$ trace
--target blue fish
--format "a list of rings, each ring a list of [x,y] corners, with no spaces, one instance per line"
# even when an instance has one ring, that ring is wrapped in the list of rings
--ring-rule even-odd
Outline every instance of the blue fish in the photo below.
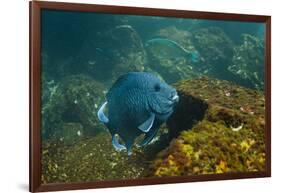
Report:
[[[177,58],[184,57],[192,61],[193,62],[198,62],[200,58],[200,56],[198,52],[196,51],[190,51],[185,49],[185,48],[175,41],[167,38],[163,38],[159,37],[160,38],[154,38],[149,40],[145,43],[145,47],[153,50],[152,51],[152,52],[157,53],[158,56],[165,58]]]
[[[145,134],[143,141],[138,146],[146,146],[155,136],[161,124],[165,122],[172,113],[174,109],[175,105],[178,101],[179,97],[176,90],[154,75],[146,72],[131,72],[121,76],[116,82],[115,82],[106,95],[106,101],[101,106],[97,113],[99,120],[107,126],[112,136],[112,144],[117,151],[126,150],[130,156],[132,147],[136,138],[142,134]],[[124,141],[124,145],[120,143],[117,136],[118,136]]]

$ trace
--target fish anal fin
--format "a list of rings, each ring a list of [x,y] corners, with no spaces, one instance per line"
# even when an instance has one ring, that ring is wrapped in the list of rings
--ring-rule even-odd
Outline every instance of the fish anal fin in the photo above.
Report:
[[[152,113],[148,119],[140,125],[138,126],[138,130],[139,129],[144,132],[146,133],[149,132],[149,131],[153,125],[155,118],[155,114]]]

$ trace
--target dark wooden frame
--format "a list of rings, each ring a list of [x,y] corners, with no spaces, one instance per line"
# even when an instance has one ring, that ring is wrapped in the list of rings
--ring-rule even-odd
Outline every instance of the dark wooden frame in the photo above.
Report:
[[[89,4],[60,3],[56,2],[45,2],[29,1],[30,17],[30,103],[30,173],[29,177],[30,183],[30,192],[45,191],[50,191],[98,188],[124,186],[143,185],[173,183],[218,180],[265,177],[271,177],[271,16],[251,15],[239,14],[221,13],[203,12],[176,10],[160,9],[112,6],[97,5]],[[185,18],[210,19],[215,20],[220,20],[254,22],[260,22],[266,24],[265,65],[265,111],[266,115],[265,118],[266,124],[265,128],[266,140],[266,172],[232,173],[199,175],[180,177],[151,178],[131,180],[124,180],[108,181],[81,183],[47,184],[41,184],[41,141],[40,137],[41,119],[41,63],[40,59],[41,43],[41,9],[77,11],[90,12],[99,12],[117,14],[146,15],[153,16],[163,16]]]

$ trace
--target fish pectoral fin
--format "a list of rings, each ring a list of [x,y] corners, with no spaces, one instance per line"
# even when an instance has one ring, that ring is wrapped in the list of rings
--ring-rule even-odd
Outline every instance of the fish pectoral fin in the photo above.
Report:
[[[120,144],[116,136],[116,134],[114,134],[112,138],[112,144],[116,151],[119,151],[126,150],[126,147],[124,145]]]
[[[104,110],[107,104],[107,100],[106,102],[104,102],[98,111],[97,114],[99,120],[104,123],[108,123],[109,121],[109,120],[105,114],[104,115]]]
[[[148,119],[140,125],[138,127],[140,130],[146,133],[150,130],[154,122],[155,118],[155,114],[152,113]]]

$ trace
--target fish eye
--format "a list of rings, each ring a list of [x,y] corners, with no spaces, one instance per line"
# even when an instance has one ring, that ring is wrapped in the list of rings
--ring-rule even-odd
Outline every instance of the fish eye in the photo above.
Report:
[[[155,84],[154,86],[154,90],[157,92],[160,91],[160,85],[159,84]]]

